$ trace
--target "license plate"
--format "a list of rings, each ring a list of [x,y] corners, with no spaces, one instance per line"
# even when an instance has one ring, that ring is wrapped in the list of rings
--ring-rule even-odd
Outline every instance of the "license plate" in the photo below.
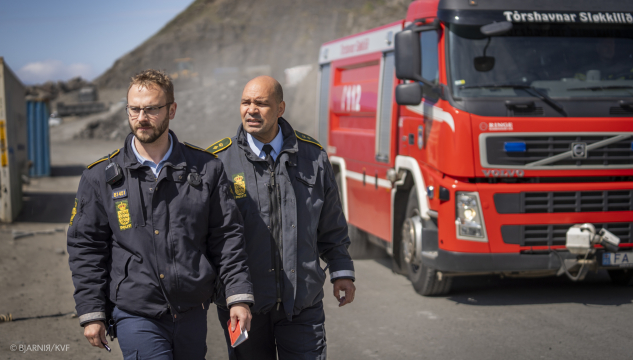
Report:
[[[602,266],[621,267],[633,267],[633,253],[629,252],[622,252],[620,253],[603,253],[602,258]]]

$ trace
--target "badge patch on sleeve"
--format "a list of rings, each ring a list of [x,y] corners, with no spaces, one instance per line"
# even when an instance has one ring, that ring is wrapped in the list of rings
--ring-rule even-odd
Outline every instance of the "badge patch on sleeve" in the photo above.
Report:
[[[128,204],[128,200],[115,201],[115,205],[119,222],[120,230],[126,230],[132,228],[132,223],[129,211]]]
[[[118,199],[127,197],[127,193],[126,189],[122,189],[124,190],[118,190],[120,191],[113,192],[113,199]]]
[[[72,226],[74,218],[77,212],[77,209],[78,199],[75,199],[75,202],[73,210],[72,208],[71,216],[69,224],[69,226]]]
[[[234,185],[235,195],[235,199],[240,199],[246,197],[246,187],[244,173],[240,173],[232,176],[232,178]]]

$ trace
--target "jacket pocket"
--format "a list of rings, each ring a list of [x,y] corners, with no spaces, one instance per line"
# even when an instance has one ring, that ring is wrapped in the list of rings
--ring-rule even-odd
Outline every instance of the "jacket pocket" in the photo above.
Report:
[[[325,268],[324,269],[321,265],[321,260],[317,253],[316,260],[316,264],[319,272],[322,274],[323,278],[327,277],[326,270],[329,266],[327,263]]]
[[[212,302],[219,306],[222,306],[226,308],[226,305],[224,285],[222,281],[221,280],[220,276],[216,276],[216,279],[214,285],[214,293],[212,298]]]
[[[123,276],[117,283],[115,289],[115,294],[114,299],[118,301],[118,292],[119,288],[123,281],[124,281],[128,278],[129,274],[129,264],[132,255],[128,253],[126,253],[124,257],[123,265],[124,263],[123,271],[124,275]]]
[[[309,187],[314,187],[315,181],[316,181],[316,177],[310,179],[308,178],[303,177],[299,175],[297,175],[296,178],[299,182]]]
[[[303,184],[309,187],[314,187],[315,183],[316,183],[319,171],[319,165],[315,162],[310,162],[304,161],[306,162],[300,162],[297,168],[296,173],[296,179]]]
[[[201,272],[204,271],[201,275],[201,279],[200,283],[196,287],[196,292],[201,302],[209,300],[212,301],[215,296],[217,283],[218,283],[219,276],[217,271],[214,266],[204,254],[202,254],[200,265]],[[201,270],[204,268],[205,270]]]
[[[209,289],[205,287],[199,287],[201,294],[205,297],[213,297],[215,293],[216,289],[217,281],[220,277],[219,278],[218,272],[215,267],[209,259],[206,254],[201,252],[201,264],[200,268],[206,268],[205,274],[207,278],[211,279],[213,288]]]
[[[189,247],[185,248],[179,248],[179,252],[175,258],[176,266],[176,271],[178,274],[178,282],[177,293],[174,297],[184,302],[195,302],[199,303],[209,299],[213,296],[215,283],[217,272],[213,264],[208,260],[206,255],[200,250]]]

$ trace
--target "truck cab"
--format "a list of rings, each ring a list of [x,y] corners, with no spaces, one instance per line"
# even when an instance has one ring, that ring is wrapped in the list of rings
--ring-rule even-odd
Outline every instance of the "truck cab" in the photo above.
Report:
[[[370,243],[384,247],[393,257],[394,269],[407,275],[417,291],[426,296],[448,293],[452,277],[479,274],[526,276],[566,274],[574,280],[582,280],[589,270],[607,269],[615,283],[629,283],[633,274],[633,33],[633,1],[606,1],[591,3],[574,1],[458,0],[419,0],[412,3],[404,20],[324,44],[321,48],[317,132],[338,175],[342,201],[350,227],[351,253],[361,257]]]

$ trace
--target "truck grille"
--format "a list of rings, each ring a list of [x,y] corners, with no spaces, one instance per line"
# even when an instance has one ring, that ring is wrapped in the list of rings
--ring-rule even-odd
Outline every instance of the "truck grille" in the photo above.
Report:
[[[605,190],[603,191],[550,192],[526,192],[506,194],[494,194],[494,200],[496,209],[499,214],[548,213],[573,212],[629,211],[633,211],[633,190]]]
[[[565,245],[566,241],[566,234],[568,229],[575,224],[559,224],[555,225],[505,225],[501,226],[502,237],[505,244],[517,244],[523,246],[550,246]],[[631,239],[633,232],[633,222],[627,222],[623,223],[595,223],[594,225],[597,231],[604,228],[620,238],[622,244],[626,244],[631,243]]]
[[[486,134],[485,139],[485,152],[481,154],[485,161],[482,165],[486,167],[502,166],[522,168],[528,164],[570,151],[573,143],[583,143],[588,146],[594,143],[614,137],[616,135],[591,135],[581,134],[577,135],[535,136],[510,136],[506,135],[498,136]],[[587,151],[587,158],[573,159],[569,156],[547,164],[525,167],[534,169],[553,168],[563,166],[575,168],[589,167],[598,168],[612,166],[616,168],[626,168],[633,164],[633,158],[632,137]],[[525,151],[519,152],[507,152],[504,148],[504,143],[524,143]]]

